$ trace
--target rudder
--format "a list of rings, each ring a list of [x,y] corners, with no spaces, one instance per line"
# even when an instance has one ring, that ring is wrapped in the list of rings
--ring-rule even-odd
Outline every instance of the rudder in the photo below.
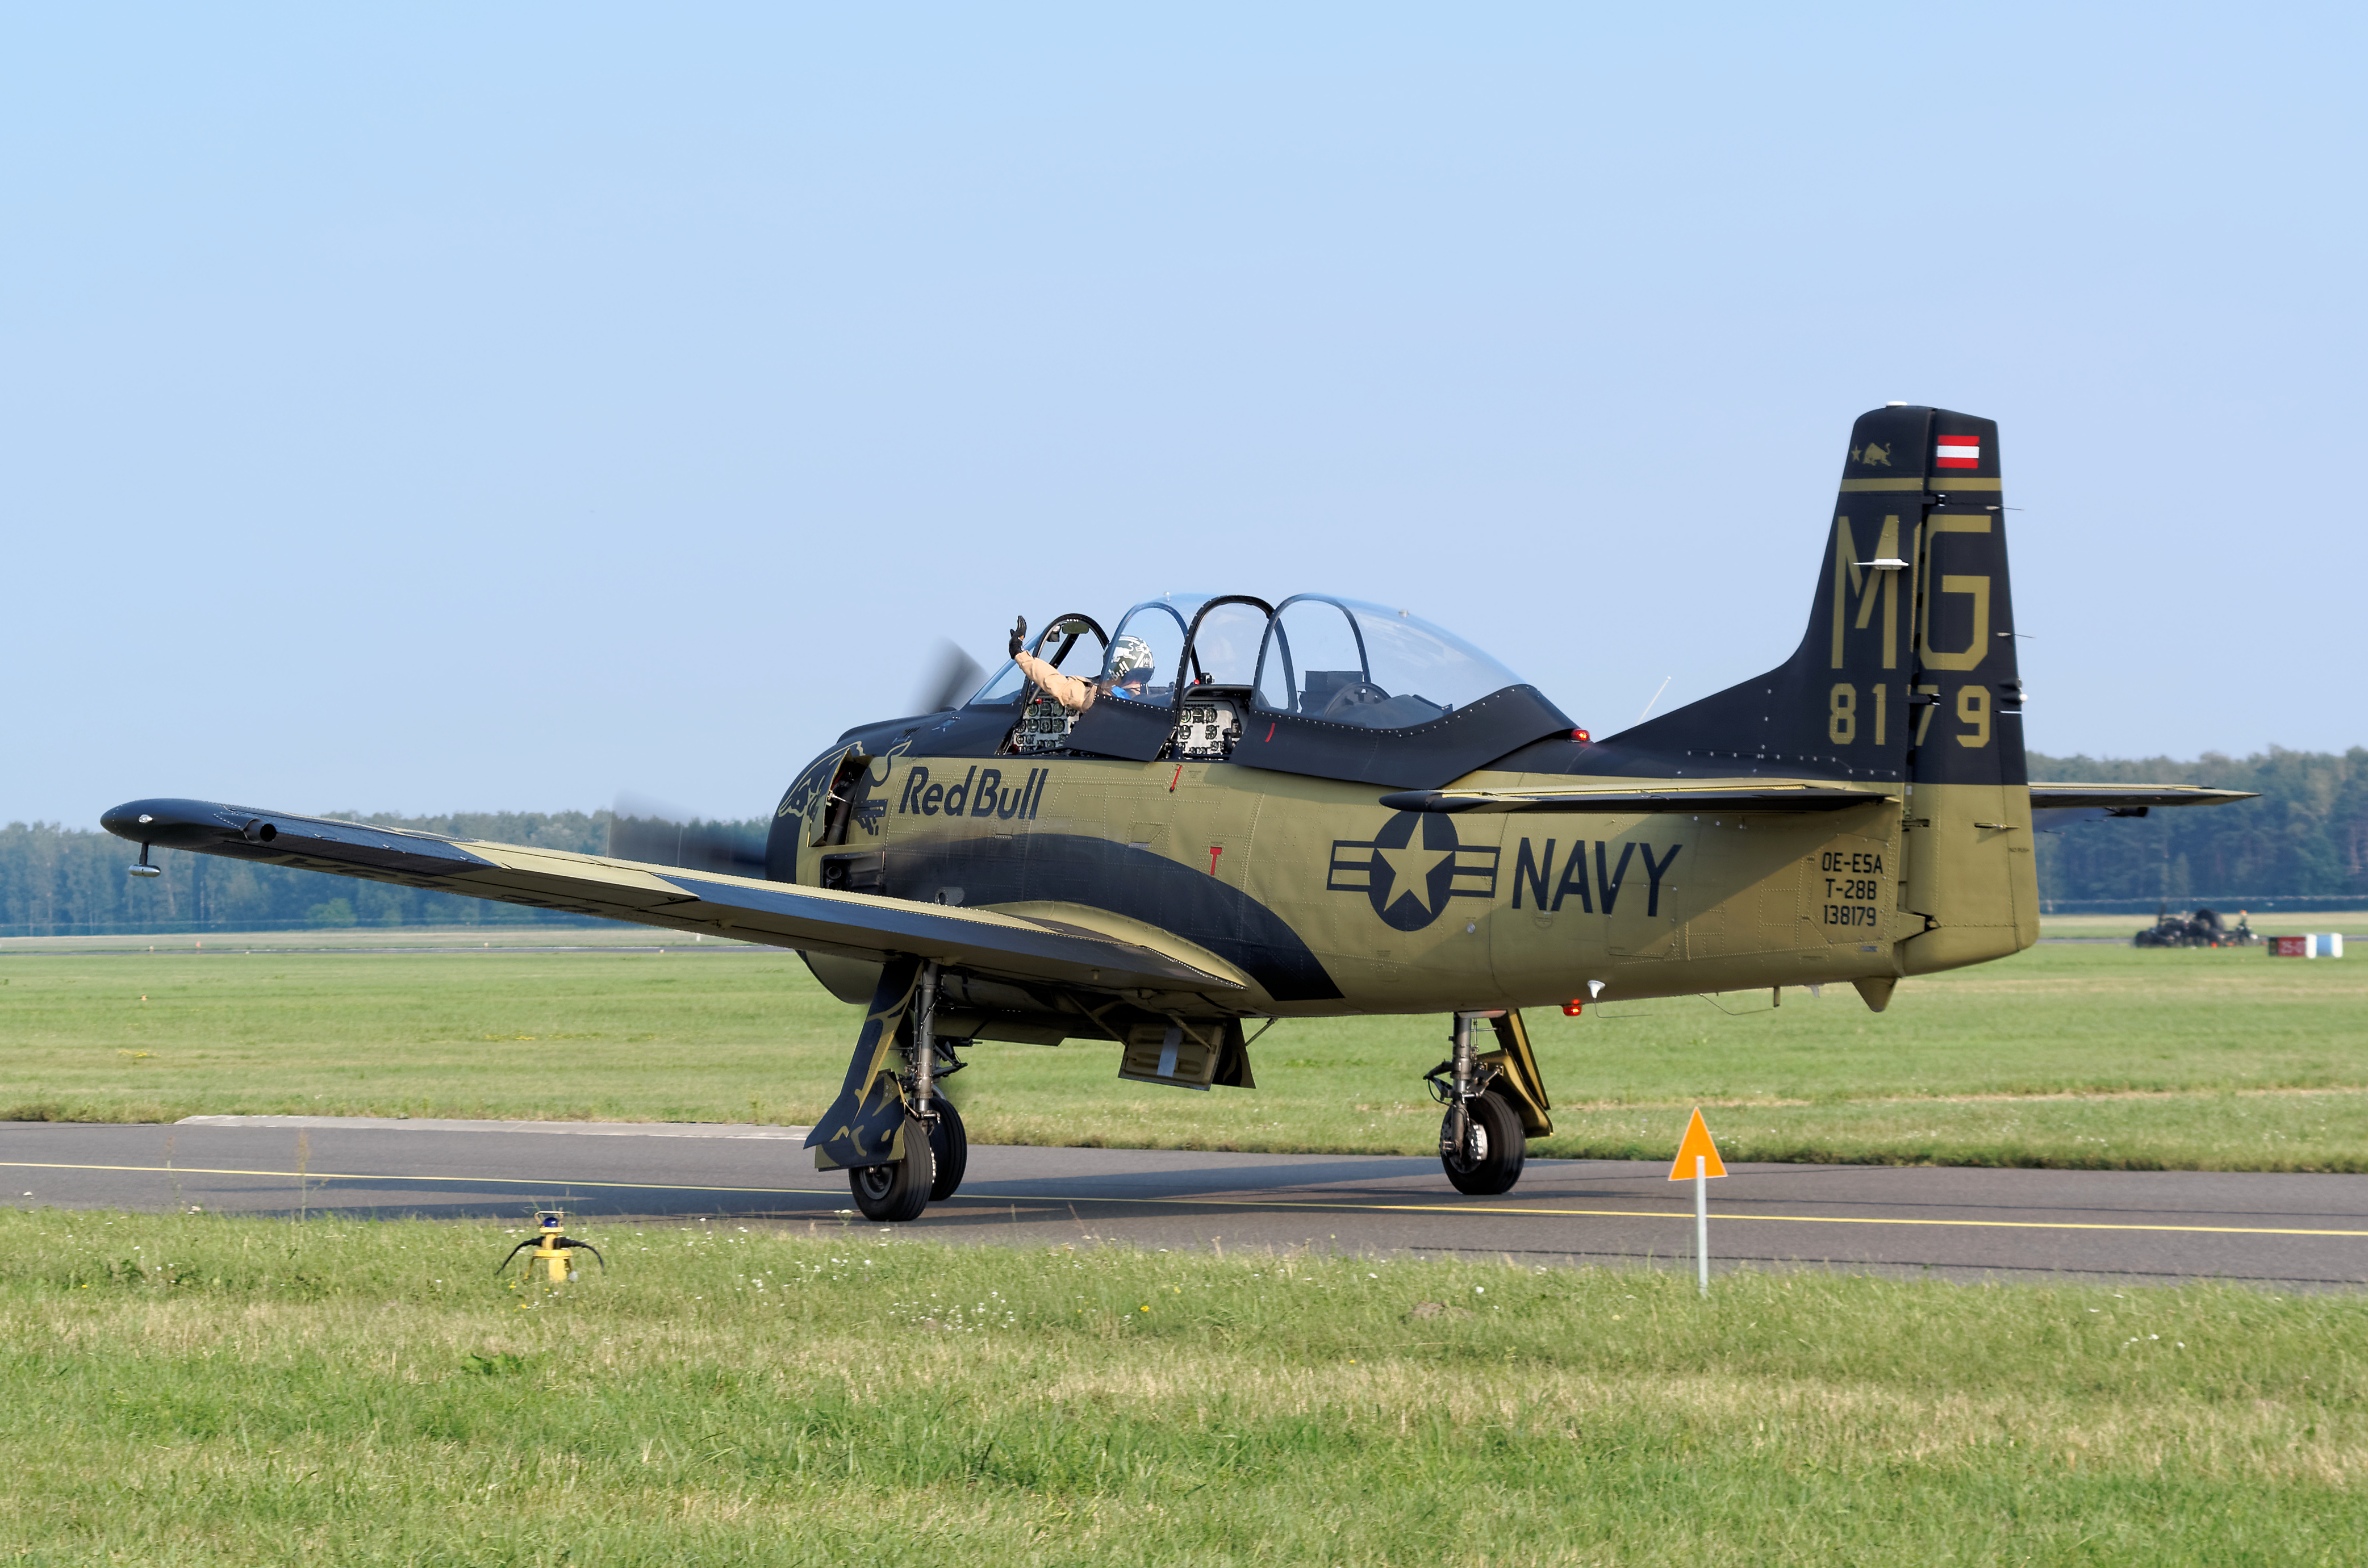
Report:
[[[2037,938],[2037,892],[2026,758],[2021,724],[2024,699],[2016,653],[1997,423],[1934,408],[1929,415],[1919,475],[1876,475],[1860,453],[1845,472],[1844,499],[1914,495],[1920,517],[1915,561],[1916,632],[1907,700],[1915,718],[1909,739],[1901,909],[1926,916],[1928,929],[1898,947],[1903,973],[1929,972],[2002,957],[2032,945]]]

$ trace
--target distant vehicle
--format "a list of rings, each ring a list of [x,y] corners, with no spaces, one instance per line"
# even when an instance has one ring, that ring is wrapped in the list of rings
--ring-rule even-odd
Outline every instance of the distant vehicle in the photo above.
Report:
[[[2203,906],[2187,915],[2173,915],[2162,908],[2154,926],[2136,932],[2132,945],[2142,948],[2209,948],[2251,946],[2264,939],[2250,930],[2248,913],[2241,911],[2236,926],[2228,926],[2215,911]]]

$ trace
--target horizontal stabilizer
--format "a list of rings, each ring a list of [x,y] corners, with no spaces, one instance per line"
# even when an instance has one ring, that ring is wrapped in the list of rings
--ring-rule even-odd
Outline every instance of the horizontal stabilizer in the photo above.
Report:
[[[1635,787],[1626,781],[1593,787],[1577,784],[1531,788],[1453,790],[1401,792],[1382,796],[1379,803],[1393,810],[1434,812],[1582,812],[1614,813],[1720,811],[1737,812],[1822,812],[1897,799],[1895,793],[1879,789],[1807,780],[1795,782],[1752,779]]]
[[[2145,817],[2155,808],[2224,804],[2258,798],[2257,793],[2189,786],[2068,783],[2033,783],[2029,786],[2034,825],[2052,832],[2072,823],[2114,818]]]
[[[1150,947],[1042,920],[569,852],[448,838],[443,835],[189,800],[158,799],[130,802],[106,812],[101,825],[131,842],[283,865],[807,951],[866,959],[907,955],[938,960],[978,974],[1117,989],[1213,992],[1240,990],[1240,983]]]
[[[2190,805],[2214,805],[2258,798],[2258,793],[2189,786],[2139,785],[2034,782],[2029,788],[2033,810],[2095,808],[2123,810]]]

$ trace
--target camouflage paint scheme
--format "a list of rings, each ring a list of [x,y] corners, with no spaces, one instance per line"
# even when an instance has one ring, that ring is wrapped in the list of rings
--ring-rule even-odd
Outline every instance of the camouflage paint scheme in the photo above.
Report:
[[[933,756],[923,722],[851,733],[785,794],[776,832],[777,874],[818,886],[825,861],[850,847],[881,853],[887,894],[928,902],[951,888],[963,905],[1061,920],[1172,952],[1242,985],[1233,996],[1163,994],[1146,1005],[1284,1017],[1491,1009],[1619,997],[1856,981],[1879,1006],[1896,978],[2005,957],[2037,939],[2037,910],[1995,424],[1933,409],[1894,408],[1858,421],[1802,648],[1777,671],[1596,744],[1540,739],[1432,792],[1469,798],[1468,810],[1393,810],[1405,792],[1218,762]],[[1844,787],[1863,801],[1818,810],[1687,809],[1682,795],[1788,787]],[[871,751],[852,833],[833,835],[827,785],[846,761]],[[1980,449],[1979,467],[1966,472],[1918,472],[1940,434],[1963,432]],[[1605,809],[1587,797],[1647,778],[1672,798],[1672,809]],[[850,972],[837,978],[844,994],[868,989]]]
[[[1943,409],[1889,405],[1856,421],[1800,647],[1774,670],[1597,743],[1530,687],[1515,685],[1398,732],[1254,707],[1224,756],[1183,756],[1185,703],[1096,702],[1054,752],[1018,753],[1026,699],[857,727],[800,773],[778,807],[762,878],[495,845],[188,800],[133,801],[102,820],[125,838],[795,948],[836,994],[868,1009],[842,1093],[814,1138],[818,1165],[878,1168],[906,1152],[916,990],[927,990],[934,1040],[1109,1039],[1123,1046],[1125,1076],[1198,1086],[1252,1084],[1243,1020],[1366,1014],[1494,1015],[1496,1078],[1531,1136],[1552,1125],[1518,1009],[1574,1002],[1850,982],[1878,1012],[1899,979],[2006,957],[2038,937],[2032,810],[2117,814],[2241,798],[2226,791],[2028,782],[1996,424]]]

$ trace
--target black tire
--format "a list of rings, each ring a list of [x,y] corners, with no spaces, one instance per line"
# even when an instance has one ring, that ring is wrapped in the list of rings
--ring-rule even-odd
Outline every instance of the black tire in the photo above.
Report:
[[[1519,1114],[1503,1097],[1491,1091],[1470,1101],[1470,1123],[1463,1147],[1456,1155],[1442,1154],[1442,1165],[1450,1182],[1462,1193],[1476,1196],[1495,1196],[1509,1191],[1519,1180],[1526,1160],[1526,1142]],[[1452,1107],[1440,1135],[1444,1145],[1455,1116]]]
[[[956,1193],[965,1174],[967,1159],[966,1130],[957,1108],[941,1095],[936,1095],[932,1102],[938,1119],[930,1139],[935,1172],[928,1198],[932,1202],[942,1202]]]
[[[919,1217],[928,1203],[936,1164],[928,1138],[916,1137],[908,1127],[905,1143],[907,1153],[905,1159],[882,1165],[849,1169],[848,1177],[858,1210],[869,1220],[882,1222],[905,1222]]]

